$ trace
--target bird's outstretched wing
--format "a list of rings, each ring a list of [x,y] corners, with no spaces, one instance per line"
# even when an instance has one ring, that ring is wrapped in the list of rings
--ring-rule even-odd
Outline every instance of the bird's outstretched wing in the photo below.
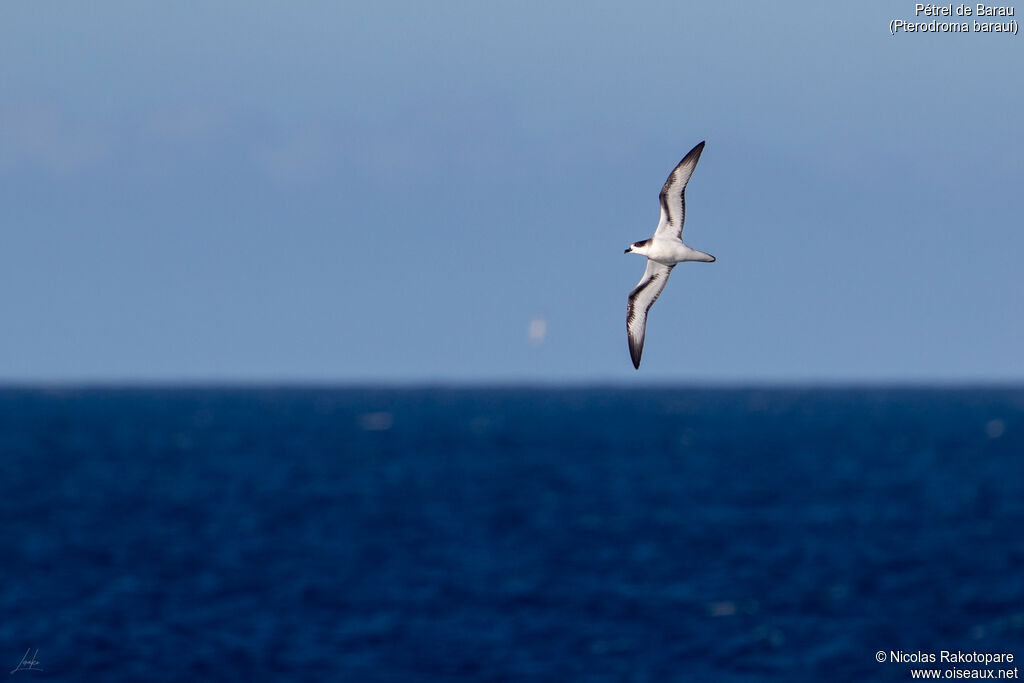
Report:
[[[673,267],[648,259],[645,272],[641,280],[628,296],[627,313],[627,334],[630,353],[634,367],[638,370],[644,344],[646,323],[648,312],[663,290]]]
[[[684,191],[702,152],[706,142],[702,141],[691,150],[679,163],[669,175],[660,193],[659,197],[661,210],[659,224],[655,233],[656,238],[667,238],[680,239],[685,219],[685,202]]]

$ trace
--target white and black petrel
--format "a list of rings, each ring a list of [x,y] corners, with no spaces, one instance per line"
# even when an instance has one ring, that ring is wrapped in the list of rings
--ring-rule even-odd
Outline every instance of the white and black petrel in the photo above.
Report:
[[[669,175],[660,193],[660,221],[652,238],[632,244],[625,252],[641,254],[647,257],[646,269],[641,280],[628,296],[627,315],[627,332],[630,354],[635,368],[639,369],[644,342],[647,317],[648,312],[665,287],[670,273],[677,263],[688,261],[712,262],[716,260],[714,256],[691,248],[682,242],[681,238],[685,217],[685,204],[684,191],[705,145],[703,140],[686,155]]]

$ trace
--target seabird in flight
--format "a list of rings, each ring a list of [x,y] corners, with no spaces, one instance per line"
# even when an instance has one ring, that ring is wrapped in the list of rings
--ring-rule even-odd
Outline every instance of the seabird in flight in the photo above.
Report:
[[[640,281],[628,296],[627,315],[627,332],[630,354],[635,368],[639,369],[644,342],[647,317],[648,312],[666,285],[670,273],[676,264],[686,261],[715,262],[714,256],[691,248],[683,243],[681,238],[685,217],[685,204],[684,191],[705,145],[703,140],[686,155],[669,175],[660,193],[660,221],[652,238],[632,244],[625,252],[641,254],[647,257],[646,271]]]

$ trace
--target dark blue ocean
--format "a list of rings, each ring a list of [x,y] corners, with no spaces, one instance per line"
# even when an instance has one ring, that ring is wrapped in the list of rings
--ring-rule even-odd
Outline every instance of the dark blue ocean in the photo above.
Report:
[[[10,679],[114,681],[235,680],[385,681],[811,681],[910,680],[911,664],[875,661],[877,651],[1011,653],[1024,659],[1024,389],[271,389],[8,389],[0,391],[0,676],[17,668],[27,649],[41,671],[15,670]]]

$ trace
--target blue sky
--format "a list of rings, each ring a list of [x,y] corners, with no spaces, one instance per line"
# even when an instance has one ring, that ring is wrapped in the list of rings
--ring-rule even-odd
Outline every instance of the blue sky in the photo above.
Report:
[[[11,381],[726,381],[1019,381],[1024,379],[1024,276],[1020,200],[1024,174],[1024,41],[1008,35],[888,35],[889,20],[913,16],[913,3],[676,3],[658,3],[136,3],[21,3],[3,7],[0,22],[0,379]],[[687,150],[705,138],[708,144],[688,190],[686,242],[717,257],[718,263],[681,265],[651,313],[642,370],[630,366],[624,327],[626,295],[643,273],[642,258],[621,253],[656,227],[660,183]],[[530,340],[530,322],[546,320],[544,341]]]

